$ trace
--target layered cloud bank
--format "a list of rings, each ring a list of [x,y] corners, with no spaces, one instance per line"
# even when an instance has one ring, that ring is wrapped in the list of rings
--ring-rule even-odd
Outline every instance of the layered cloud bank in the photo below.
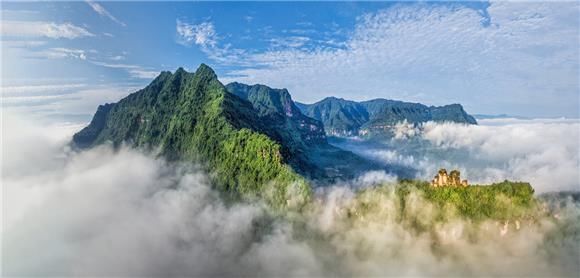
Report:
[[[490,183],[506,179],[510,180],[531,182],[538,193],[554,191],[580,191],[580,120],[557,120],[545,119],[533,120],[497,119],[495,120],[481,120],[479,126],[469,125],[428,123],[418,127],[401,123],[397,128],[394,138],[382,140],[381,144],[369,144],[355,140],[339,143],[339,145],[376,160],[391,164],[400,164],[416,168],[419,172],[418,177],[429,181],[439,168],[459,169],[463,177],[467,178],[473,183]]]
[[[7,276],[335,276],[424,276],[447,275],[468,276],[509,275],[576,276],[580,270],[577,261],[580,240],[578,236],[580,211],[577,205],[566,200],[558,218],[548,217],[532,222],[522,221],[521,225],[489,222],[478,225],[456,218],[444,223],[435,221],[434,207],[414,192],[408,205],[408,218],[401,220],[397,212],[397,198],[389,187],[375,194],[358,196],[349,186],[331,187],[299,215],[271,215],[261,203],[227,203],[210,187],[207,176],[193,165],[175,165],[131,149],[113,150],[106,146],[79,153],[67,150],[64,144],[73,129],[61,129],[63,136],[56,136],[54,130],[27,127],[25,123],[3,119],[2,183],[5,189],[4,194],[3,274]],[[374,172],[365,175],[353,183],[365,184],[382,179],[393,179]],[[357,217],[349,217],[359,207],[361,200],[375,204],[374,209]],[[441,127],[435,126],[424,134],[425,138],[449,138],[457,135],[438,132]],[[52,136],[42,136],[48,130]],[[416,225],[427,229],[422,232]]]

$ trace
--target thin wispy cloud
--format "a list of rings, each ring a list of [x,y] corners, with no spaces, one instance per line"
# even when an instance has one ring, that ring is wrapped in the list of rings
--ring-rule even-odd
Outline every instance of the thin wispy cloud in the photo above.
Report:
[[[2,36],[13,37],[44,37],[54,39],[73,39],[85,37],[91,37],[95,35],[82,27],[77,26],[71,23],[63,23],[61,24],[53,22],[31,21],[17,21],[3,20],[0,27]]]
[[[311,40],[309,37],[301,36],[288,36],[286,37],[279,37],[270,39],[271,47],[276,48],[281,48],[285,49],[292,48],[298,48],[303,46]]]
[[[211,47],[216,45],[217,41],[217,34],[214,26],[212,22],[204,22],[196,25],[187,23],[182,21],[178,19],[176,22],[177,42],[180,44],[187,46],[191,46],[193,44],[198,45],[202,47]]]
[[[128,64],[108,63],[96,61],[91,61],[93,64],[109,68],[118,69],[122,69],[128,72],[132,78],[151,79],[158,75],[159,71],[137,65]]]
[[[114,16],[107,10],[101,5],[95,2],[88,0],[86,1],[85,1],[96,13],[100,15],[108,18],[118,24],[122,26],[126,26],[127,25],[123,22],[119,20]]]
[[[126,59],[125,58],[125,56],[121,55],[114,55],[116,56],[112,56],[108,59],[115,61],[118,61]]]
[[[95,52],[94,50],[92,51],[86,51],[81,49],[77,49],[65,48],[60,47],[58,48],[52,48],[38,52],[36,53],[36,57],[43,58],[55,59],[56,58],[72,58],[76,59],[85,60],[87,59],[87,52]]]
[[[44,92],[60,92],[69,90],[74,89],[78,89],[87,86],[87,84],[77,83],[72,83],[70,84],[51,84],[35,85],[13,86],[5,86],[1,87],[3,97],[17,96],[28,95],[35,95],[40,94]]]
[[[360,16],[352,33],[343,41],[332,40],[332,45],[325,43],[319,47],[297,48],[303,41],[287,40],[286,46],[260,52],[246,52],[247,56],[241,57],[252,67],[230,71],[231,78],[223,78],[227,81],[236,80],[249,83],[261,83],[288,88],[298,100],[309,102],[317,101],[329,95],[360,100],[382,97],[409,100],[439,105],[450,101],[463,103],[471,112],[499,113],[503,111],[524,114],[532,109],[536,111],[567,111],[569,115],[577,114],[579,61],[578,3],[514,3],[492,2],[486,10],[487,14],[461,5],[429,5],[425,4],[399,5]],[[282,41],[274,39],[273,43],[283,46]],[[562,102],[571,104],[563,109]],[[481,107],[475,112],[472,107]]]
[[[143,69],[137,68],[139,69],[130,69],[128,70],[131,76],[136,78],[147,79],[152,79],[159,75],[159,71],[149,70]]]
[[[18,48],[32,48],[42,46],[47,44],[47,42],[46,41],[36,40],[16,40],[4,41],[3,39],[2,44],[3,47]]]
[[[247,58],[249,53],[246,49],[236,48],[229,43],[223,43],[220,41],[220,37],[213,23],[208,21],[196,25],[194,24],[190,24],[178,19],[176,21],[176,43],[188,47],[195,45],[212,60],[219,64],[223,64],[241,66],[245,67],[252,66],[251,61]]]
[[[60,68],[93,79],[94,68],[88,60],[114,63],[148,65],[141,68],[127,68],[123,71],[110,70],[102,77],[117,82],[154,77],[158,68],[174,69],[180,66],[193,69],[200,62],[205,62],[216,68],[222,82],[261,83],[289,89],[295,100],[312,103],[330,95],[357,100],[363,100],[380,97],[439,105],[455,102],[461,103],[469,113],[490,114],[508,113],[534,117],[580,116],[579,53],[580,27],[578,2],[519,2],[444,3],[358,4],[334,3],[322,4],[325,15],[314,10],[289,10],[272,17],[276,5],[258,4],[250,10],[238,6],[232,7],[231,14],[212,13],[213,5],[184,4],[180,9],[170,6],[156,7],[145,5],[88,1],[77,5],[55,4],[55,7],[71,9],[56,20],[50,18],[52,10],[42,5],[6,4],[0,27],[4,52],[2,63],[10,66],[11,72],[3,72],[3,79],[35,76],[40,78],[53,75],[53,68]],[[123,17],[112,8],[146,15],[142,17]],[[132,26],[131,32],[117,32],[111,28],[126,23]],[[363,7],[344,14],[340,13],[351,6]],[[129,56],[119,51],[140,48]],[[99,50],[99,55],[86,52],[89,48]],[[150,17],[160,21],[151,24]],[[26,70],[33,66],[37,71]]]
[[[86,60],[97,57],[98,51],[94,49],[87,49],[89,50],[82,49],[61,47],[57,47],[41,48],[39,47],[33,48],[24,44],[19,44],[17,48],[19,48],[26,53],[22,55],[28,59],[71,59]]]
[[[105,103],[115,102],[128,94],[137,90],[141,87],[124,83],[103,85],[87,83],[67,83],[57,84],[53,82],[51,83],[25,86],[12,86],[2,87],[2,111],[9,113],[16,113],[32,117],[43,123],[54,121],[54,117],[64,117],[59,119],[67,121],[85,121],[90,120],[90,117],[98,105]],[[67,115],[84,115],[80,118],[67,118]]]

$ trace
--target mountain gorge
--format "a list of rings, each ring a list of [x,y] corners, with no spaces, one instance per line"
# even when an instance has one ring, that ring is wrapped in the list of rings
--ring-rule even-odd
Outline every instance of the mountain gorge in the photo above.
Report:
[[[308,230],[309,214],[329,196],[328,211],[343,217],[347,226],[356,221],[372,221],[361,225],[372,225],[390,217],[416,233],[424,233],[439,243],[438,235],[431,232],[437,225],[459,219],[481,223],[490,220],[530,223],[545,216],[529,183],[505,181],[491,184],[471,183],[467,186],[433,186],[428,182],[416,179],[416,170],[405,164],[375,159],[355,150],[351,152],[330,144],[324,130],[329,133],[324,121],[345,129],[361,129],[374,125],[392,125],[402,120],[419,123],[428,120],[459,121],[474,123],[459,105],[439,107],[385,100],[377,100],[360,103],[338,99],[327,99],[322,105],[309,107],[295,103],[287,90],[270,88],[264,85],[248,85],[234,82],[224,86],[210,67],[203,64],[193,73],[180,68],[174,72],[163,72],[146,87],[131,94],[117,102],[99,106],[90,124],[73,136],[72,146],[79,149],[96,148],[102,145],[111,145],[115,148],[131,147],[162,158],[176,168],[186,165],[200,166],[209,179],[209,184],[230,204],[263,202],[274,218],[282,215],[294,227],[304,227],[300,235],[316,238],[320,230]],[[349,205],[336,205],[330,192],[349,195]],[[357,138],[336,138],[332,140],[354,140],[366,144],[377,144],[376,140],[361,140]],[[259,229],[273,229],[270,224],[258,223]],[[312,111],[313,117],[307,115],[301,110]],[[409,142],[404,142],[407,147],[414,148]],[[424,222],[426,215],[432,220]]]
[[[313,104],[304,104],[300,103],[298,106],[306,115],[323,122],[325,129],[327,135],[340,136],[346,136],[376,134],[382,134],[389,131],[396,124],[404,121],[415,124],[431,121],[440,122],[450,122],[470,124],[477,124],[475,118],[465,112],[464,108],[459,104],[454,104],[437,107],[438,106],[428,106],[418,103],[412,103],[393,100],[380,99],[358,102],[332,97],[328,97]]]
[[[212,173],[218,187],[233,195],[263,197],[276,206],[283,206],[287,203],[290,189],[303,197],[309,197],[310,187],[307,181],[326,183],[342,179],[349,179],[364,170],[388,169],[351,153],[328,144],[321,123],[302,114],[286,90],[279,90],[260,85],[251,86],[235,83],[223,86],[212,69],[202,63],[195,73],[190,73],[181,68],[174,73],[164,71],[146,87],[128,96],[116,103],[101,105],[89,125],[73,136],[73,145],[79,148],[88,148],[106,143],[118,147],[123,145],[155,152],[171,160],[201,163]]]

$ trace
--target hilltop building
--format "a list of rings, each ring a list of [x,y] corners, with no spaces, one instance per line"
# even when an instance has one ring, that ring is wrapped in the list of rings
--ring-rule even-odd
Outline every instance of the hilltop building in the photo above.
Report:
[[[462,180],[461,182],[460,176],[460,172],[457,170],[452,170],[448,175],[446,169],[443,168],[438,171],[438,173],[434,178],[431,183],[432,186],[435,187],[453,186],[460,187],[467,187],[468,185],[468,181],[466,180]]]

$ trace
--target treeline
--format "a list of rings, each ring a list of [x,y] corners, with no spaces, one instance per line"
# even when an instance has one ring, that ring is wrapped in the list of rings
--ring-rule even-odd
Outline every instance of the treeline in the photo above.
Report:
[[[441,217],[446,217],[451,212],[472,220],[495,219],[500,220],[519,219],[531,217],[537,204],[536,200],[533,195],[535,191],[529,183],[506,181],[489,185],[472,185],[468,187],[433,187],[427,182],[406,180],[401,182],[397,187],[396,191],[401,201],[403,208],[410,192],[414,190],[418,191],[426,200],[430,201],[442,211]]]

